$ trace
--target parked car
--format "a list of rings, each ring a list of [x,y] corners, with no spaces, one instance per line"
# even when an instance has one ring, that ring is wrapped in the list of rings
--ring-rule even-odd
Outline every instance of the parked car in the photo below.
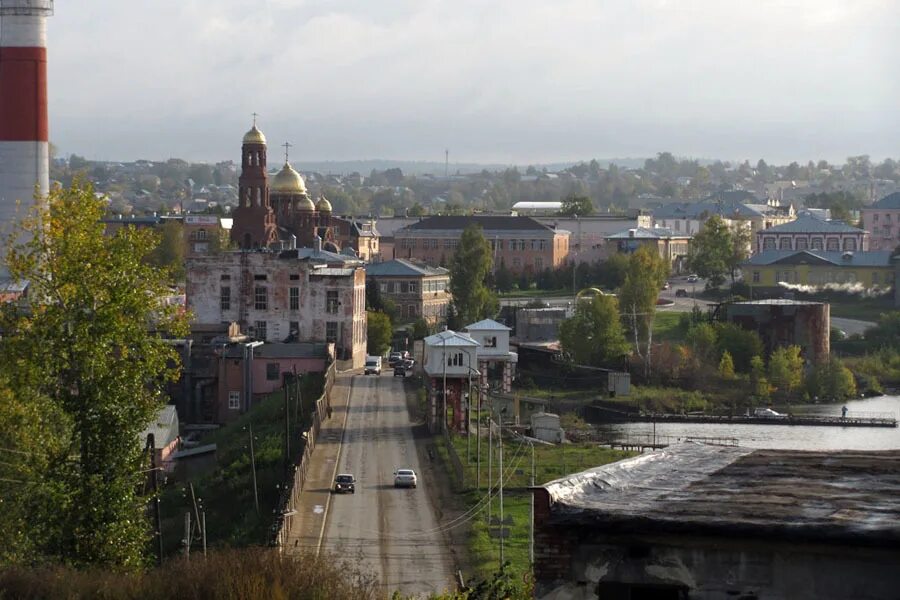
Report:
[[[688,295],[686,289],[682,288],[677,288],[675,292],[675,296],[678,297],[687,297]]]
[[[415,472],[411,469],[402,469],[398,469],[394,474],[394,487],[408,487],[417,488],[417,477]]]
[[[754,412],[754,417],[761,417],[774,418],[783,417],[787,416],[773,410],[769,408],[756,408]]]
[[[670,288],[670,283],[667,281],[663,283],[662,290],[669,290]]]
[[[402,360],[402,354],[399,352],[390,352],[388,359],[388,364],[392,367],[396,365],[396,363]]]
[[[692,274],[688,276],[687,281],[693,283],[699,281],[699,277],[695,274]]]
[[[334,493],[348,493],[355,494],[355,479],[353,475],[344,473],[336,475],[333,488]]]
[[[364,369],[364,374],[367,375],[371,374],[380,375],[382,370],[382,357],[378,356],[367,356]]]
[[[407,358],[400,362],[399,364],[403,365],[406,369],[411,370],[414,366],[416,361],[411,358]]]
[[[394,377],[404,377],[404,378],[408,375],[408,371],[406,367],[401,363],[394,367],[393,373]]]

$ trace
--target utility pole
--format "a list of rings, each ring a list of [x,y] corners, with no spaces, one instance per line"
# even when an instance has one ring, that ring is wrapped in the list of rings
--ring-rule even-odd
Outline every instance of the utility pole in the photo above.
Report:
[[[254,447],[252,427],[252,421],[249,425],[249,445],[251,462],[252,472],[252,477],[255,509],[257,514],[259,514],[259,506],[257,482]]]
[[[499,475],[500,527],[500,565],[502,565],[504,561],[504,537],[503,533],[504,519],[503,488],[503,448],[502,427],[500,427],[498,431],[499,445]]]
[[[154,515],[154,536],[157,542],[157,565],[161,565],[163,558],[163,544],[161,534],[161,522],[158,471],[158,467],[156,463],[155,442],[155,436],[151,432],[147,437],[146,447],[149,453],[151,470],[150,477],[153,497],[153,501],[152,507]]]
[[[287,472],[291,463],[290,446],[290,399],[288,377],[286,376],[283,382],[284,411],[285,433],[285,451],[284,464],[285,472]]]
[[[533,441],[528,440],[531,447],[531,475],[530,486],[532,489],[530,497],[530,510],[529,533],[529,561],[532,566],[534,565],[534,491],[533,491],[535,484],[535,450]]]
[[[445,149],[445,177],[449,177],[449,149]]]
[[[481,449],[480,422],[481,424],[481,408],[483,392],[480,384],[478,387],[478,405],[476,421],[477,438],[476,443],[476,489],[480,491],[480,471]]]
[[[207,554],[207,535],[206,524],[205,511],[201,512],[202,526],[202,536],[203,552],[204,558]]]
[[[190,556],[190,548],[192,539],[191,530],[191,515],[190,511],[185,513],[184,526],[184,551],[185,559],[189,560]]]
[[[492,438],[493,430],[493,413],[491,410],[491,418],[489,421],[489,446],[488,469],[488,496],[489,500],[488,507],[488,526],[491,526],[492,505],[493,501],[492,497],[493,487],[492,459],[493,455],[493,436]]]

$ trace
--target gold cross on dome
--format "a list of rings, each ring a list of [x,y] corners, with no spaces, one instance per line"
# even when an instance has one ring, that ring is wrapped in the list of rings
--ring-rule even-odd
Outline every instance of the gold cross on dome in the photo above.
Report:
[[[257,127],[256,126],[257,117],[259,116],[258,113],[254,112],[252,113],[253,121],[253,127]]]
[[[285,148],[285,163],[288,163],[289,148],[293,146],[288,141],[281,145]]]

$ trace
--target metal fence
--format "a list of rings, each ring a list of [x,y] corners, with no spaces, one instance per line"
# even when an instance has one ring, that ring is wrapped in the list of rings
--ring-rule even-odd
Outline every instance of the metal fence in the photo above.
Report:
[[[299,460],[288,467],[282,484],[283,489],[275,510],[275,518],[270,532],[269,545],[283,548],[289,536],[296,515],[294,511],[299,502],[300,496],[303,490],[312,456],[322,423],[330,407],[332,390],[336,374],[336,363],[332,362],[326,372],[323,393],[316,401],[309,429],[298,436],[304,441],[304,448]]]

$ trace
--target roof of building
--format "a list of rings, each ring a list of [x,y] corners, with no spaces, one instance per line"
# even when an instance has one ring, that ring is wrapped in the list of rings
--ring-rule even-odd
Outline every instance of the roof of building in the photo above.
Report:
[[[764,213],[753,206],[759,206],[757,198],[751,193],[744,191],[734,191],[730,192],[721,192],[695,203],[670,203],[653,210],[653,216],[657,219],[687,219],[702,220],[714,215],[719,215],[725,218],[746,218],[761,217]]]
[[[900,545],[900,451],[866,451],[844,450],[838,452],[753,449],[685,443],[577,473],[543,485],[551,497],[551,519],[558,523],[571,523],[580,527],[591,525],[609,531],[782,538],[792,541],[842,541],[855,544]]]
[[[448,275],[449,271],[445,268],[441,267],[434,267],[404,259],[395,259],[389,261],[367,264],[365,268],[367,276],[381,277],[398,276],[435,276]]]
[[[484,319],[475,323],[465,326],[465,331],[510,331],[512,329],[492,319]]]
[[[267,343],[254,347],[254,358],[329,358],[328,344],[312,342],[300,342],[296,343]],[[224,353],[227,358],[239,358],[243,356],[244,344],[230,344],[225,349]]]
[[[900,209],[900,192],[894,192],[880,199],[867,208],[874,209],[893,209],[895,210]]]
[[[167,405],[160,409],[154,419],[142,432],[139,437],[142,444],[146,442],[147,435],[152,433],[154,436],[154,445],[156,449],[165,448],[179,436],[179,428],[177,411],[175,405]]]
[[[658,227],[652,228],[637,227],[623,230],[610,235],[606,238],[615,240],[622,239],[670,239],[674,238],[681,239],[690,239],[692,236],[686,233],[674,232],[671,229]]]
[[[801,215],[793,221],[758,231],[757,235],[792,233],[822,233],[826,234],[843,233],[850,233],[861,234],[865,231],[849,225],[841,221],[826,221],[807,213]]]
[[[553,231],[552,228],[528,216],[490,216],[484,215],[464,216],[440,215],[424,218],[403,228],[407,230],[462,230],[473,224],[480,225],[484,231],[532,231],[536,230],[543,231]]]
[[[295,258],[299,260],[306,260],[312,263],[329,264],[339,263],[345,265],[360,265],[364,262],[357,258],[325,250],[318,250],[314,248],[308,248],[304,247],[281,251],[278,256],[283,259],[288,259]]]
[[[867,251],[863,252],[804,250],[766,250],[752,256],[742,264],[753,266],[762,266],[776,264],[830,264],[835,266],[854,267],[876,267],[891,266],[891,251]]]
[[[729,302],[728,305],[766,305],[789,306],[820,306],[825,304],[821,302],[793,300],[793,299],[775,298],[771,299]]]
[[[453,347],[458,347],[481,346],[478,342],[465,333],[446,330],[423,339],[426,346],[435,346],[442,347],[446,346]]]

